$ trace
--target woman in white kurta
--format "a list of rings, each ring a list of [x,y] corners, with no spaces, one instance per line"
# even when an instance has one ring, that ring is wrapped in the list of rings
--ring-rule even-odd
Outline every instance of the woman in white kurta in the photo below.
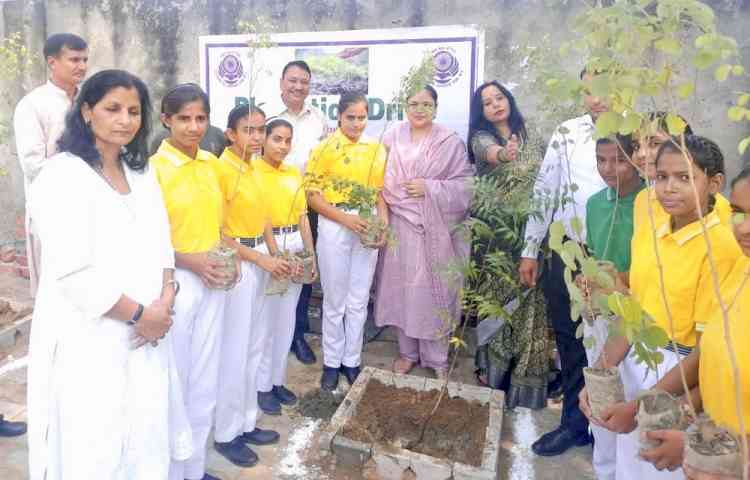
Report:
[[[144,83],[125,71],[107,70],[94,75],[84,84],[60,142],[61,153],[51,158],[32,186],[34,190],[31,208],[45,249],[42,259],[43,266],[32,325],[28,385],[30,479],[35,480],[123,479],[161,480],[167,477],[171,456],[184,459],[191,451],[191,435],[184,416],[178,379],[172,368],[171,342],[167,333],[171,325],[170,313],[177,287],[171,279],[174,258],[169,238],[169,226],[159,187],[152,172],[147,169],[145,151],[151,103]]]

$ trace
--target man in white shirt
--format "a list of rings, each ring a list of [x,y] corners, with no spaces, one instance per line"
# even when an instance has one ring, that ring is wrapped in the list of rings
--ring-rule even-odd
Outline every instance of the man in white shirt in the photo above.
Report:
[[[66,113],[70,108],[77,91],[87,72],[88,52],[87,42],[76,35],[68,33],[53,34],[46,41],[42,51],[49,70],[49,79],[45,84],[36,88],[22,98],[16,107],[13,120],[18,158],[23,172],[26,201],[26,243],[31,283],[31,294],[35,295],[39,276],[40,246],[33,233],[33,223],[29,216],[30,186],[49,158],[57,152],[57,142],[64,130]]]
[[[539,247],[547,237],[550,223],[559,221],[565,226],[566,236],[583,244],[586,238],[585,227],[586,204],[589,197],[606,186],[597,171],[594,132],[594,123],[599,115],[607,111],[607,106],[603,99],[589,95],[584,96],[584,103],[589,113],[562,123],[555,131],[548,147],[534,187],[534,197],[542,213],[541,218],[531,217],[526,224],[525,238],[526,242],[519,269],[521,283],[530,287],[536,286],[539,267]],[[581,338],[576,338],[575,333],[579,319],[571,320],[570,300],[563,276],[564,264],[558,255],[553,251],[541,279],[541,284],[547,301],[548,315],[555,334],[558,353],[561,361],[563,400],[561,423],[559,428],[544,435],[531,446],[536,455],[552,456],[561,454],[571,447],[588,444],[590,440],[587,420],[578,407],[578,395],[584,384],[582,369],[587,365],[586,353]],[[590,84],[592,75],[584,71],[581,76],[585,83]],[[578,218],[580,228],[577,233],[573,225],[573,218]]]
[[[311,70],[306,62],[298,60],[290,62],[284,67],[280,81],[281,98],[284,106],[283,110],[271,116],[285,119],[291,123],[294,130],[291,150],[286,158],[284,163],[296,166],[304,174],[311,150],[329,133],[326,119],[321,111],[306,102],[310,92]],[[306,284],[303,288],[297,305],[294,337],[291,348],[300,362],[307,364],[312,364],[316,362],[316,357],[303,336],[309,329],[308,309],[312,289],[312,285]],[[313,211],[309,214],[313,238],[317,240],[317,215]]]

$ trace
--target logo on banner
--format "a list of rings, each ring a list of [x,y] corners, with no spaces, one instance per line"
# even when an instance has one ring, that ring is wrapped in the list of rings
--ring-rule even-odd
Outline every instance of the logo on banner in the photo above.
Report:
[[[433,50],[433,55],[435,67],[435,84],[442,87],[453,85],[461,76],[463,71],[454,50],[449,47],[443,47]]]
[[[228,87],[234,87],[241,83],[246,77],[246,73],[243,66],[240,53],[233,51],[222,53],[216,72],[217,77],[222,84]]]

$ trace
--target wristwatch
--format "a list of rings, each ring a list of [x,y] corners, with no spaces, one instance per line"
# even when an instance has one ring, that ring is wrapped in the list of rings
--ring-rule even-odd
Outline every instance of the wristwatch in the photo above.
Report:
[[[142,304],[138,304],[137,308],[131,320],[128,320],[127,323],[128,325],[133,326],[139,321],[144,311],[144,307]]]

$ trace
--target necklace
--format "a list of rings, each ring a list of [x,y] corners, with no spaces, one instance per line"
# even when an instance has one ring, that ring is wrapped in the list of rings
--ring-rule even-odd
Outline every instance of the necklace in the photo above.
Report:
[[[94,170],[108,185],[116,195],[118,199],[125,207],[129,213],[131,221],[136,220],[136,213],[128,200],[133,192],[130,186],[124,171],[120,165],[123,176],[128,187],[128,193],[121,193],[104,173],[102,165],[100,163],[91,166]]]

